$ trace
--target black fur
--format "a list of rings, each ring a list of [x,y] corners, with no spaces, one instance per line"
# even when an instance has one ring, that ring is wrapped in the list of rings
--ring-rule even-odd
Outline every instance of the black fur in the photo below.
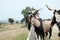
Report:
[[[26,23],[28,27],[28,30],[30,30],[31,26],[31,22],[29,22],[28,17],[27,15],[26,19]]]
[[[44,31],[43,27],[42,20],[40,17],[39,19],[41,23],[40,27],[33,26],[35,27],[35,31],[37,35],[37,36],[39,40],[39,34],[43,39],[44,40]]]
[[[59,38],[60,36],[60,31],[58,34]]]
[[[60,10],[56,11],[60,14]]]
[[[31,23],[28,23],[28,29],[29,31],[31,27]]]
[[[50,40],[52,33],[52,28],[50,28],[49,35],[50,35],[49,38]]]
[[[59,30],[60,31],[60,22],[58,23],[57,23]],[[60,10],[56,11],[59,13],[60,16]],[[60,32],[58,34],[59,38],[60,36]]]
[[[57,24],[60,32],[60,22],[58,23],[57,21]],[[60,10],[56,11],[59,13],[60,16]]]
[[[46,38],[48,36],[48,32],[46,32]]]
[[[59,29],[60,32],[60,25],[59,27],[60,24],[56,21],[55,12],[58,12],[59,16],[60,14],[60,10],[56,11],[55,9],[54,14],[51,24],[52,26],[56,23]],[[58,33],[59,38],[60,37],[60,33]]]
[[[52,27],[56,22],[57,24],[56,20],[55,16],[54,15],[51,23]]]
[[[56,22],[57,24],[55,14],[56,10],[54,10],[53,14],[54,12],[54,16],[53,16],[51,24],[53,26]]]

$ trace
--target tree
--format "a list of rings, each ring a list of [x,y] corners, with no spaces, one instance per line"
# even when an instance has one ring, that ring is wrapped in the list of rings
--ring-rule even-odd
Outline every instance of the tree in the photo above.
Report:
[[[0,21],[0,27],[2,23]]]
[[[33,8],[29,7],[26,7],[26,8],[21,11],[23,12],[21,12],[24,17],[21,21],[22,24],[25,20],[27,16],[29,11],[37,10],[35,9],[32,7]]]
[[[17,24],[20,22],[16,21]]]
[[[9,18],[8,20],[12,25],[14,21],[14,19],[13,18]]]

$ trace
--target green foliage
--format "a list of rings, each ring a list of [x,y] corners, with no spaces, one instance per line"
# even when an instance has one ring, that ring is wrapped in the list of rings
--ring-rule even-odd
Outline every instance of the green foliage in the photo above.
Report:
[[[8,20],[12,25],[14,21],[14,19],[13,18],[9,18]]]
[[[24,17],[21,21],[22,24],[25,20],[25,19]]]
[[[2,25],[1,21],[0,23],[0,27]]]
[[[26,8],[21,11],[23,12],[21,12],[24,17],[21,21],[22,24],[25,20],[26,19],[26,15],[27,16],[29,11],[37,10],[35,9],[32,7],[33,8],[29,7],[26,7]]]
[[[16,21],[17,24],[20,22]]]

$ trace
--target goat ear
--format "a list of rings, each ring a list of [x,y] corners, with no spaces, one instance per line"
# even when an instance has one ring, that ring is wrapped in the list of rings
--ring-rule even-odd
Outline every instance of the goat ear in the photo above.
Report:
[[[36,13],[40,10],[39,9],[35,11],[37,12]]]
[[[39,9],[35,12],[41,11],[43,8]]]
[[[35,11],[34,14],[34,15],[38,14],[39,9]]]
[[[56,10],[55,8],[54,12],[58,11]]]
[[[35,11],[34,14],[34,15],[38,13],[39,9]]]
[[[60,10],[58,10],[59,15],[60,14]]]
[[[44,8],[42,8],[37,10],[33,13],[36,13],[41,10]]]

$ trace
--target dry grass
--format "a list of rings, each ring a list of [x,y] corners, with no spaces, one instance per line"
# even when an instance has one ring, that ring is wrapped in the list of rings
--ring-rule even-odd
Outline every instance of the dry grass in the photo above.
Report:
[[[5,31],[1,31],[0,34],[0,40],[26,40],[27,36],[28,32],[29,33],[27,29],[28,28],[23,27],[25,28],[21,28],[23,24],[15,24],[11,25],[6,25],[1,27],[7,29]],[[56,25],[53,27],[52,37],[52,40],[60,40],[60,38],[58,36],[58,31],[59,33],[58,28]],[[51,39],[45,38],[45,40],[51,40]]]
[[[59,31],[57,26],[55,24],[52,31],[52,39],[45,38],[45,40],[60,40],[59,36],[58,38],[58,33]]]
[[[3,26],[5,25],[1,26],[3,28],[0,28],[1,29],[0,34],[0,40],[13,40],[14,37],[18,35],[23,33],[24,31],[24,34],[26,29],[27,31],[27,28],[20,28],[23,27],[21,26],[25,24],[16,24],[10,25],[9,24],[7,25]],[[2,31],[3,29],[4,31]],[[6,29],[7,30],[5,30],[5,29]]]

